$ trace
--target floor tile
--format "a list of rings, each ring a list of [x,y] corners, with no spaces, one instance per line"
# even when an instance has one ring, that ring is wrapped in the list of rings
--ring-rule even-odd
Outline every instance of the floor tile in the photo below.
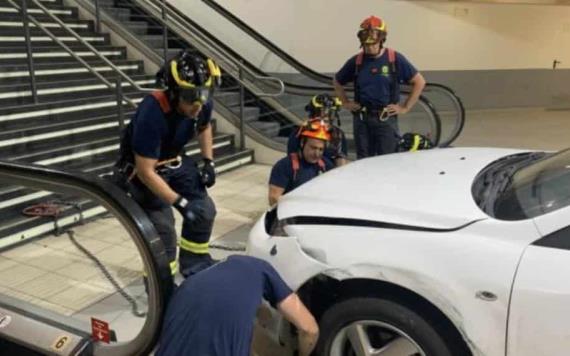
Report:
[[[27,282],[46,274],[44,270],[34,267],[23,264],[19,264],[10,268],[0,271],[0,285],[10,288],[19,284]]]

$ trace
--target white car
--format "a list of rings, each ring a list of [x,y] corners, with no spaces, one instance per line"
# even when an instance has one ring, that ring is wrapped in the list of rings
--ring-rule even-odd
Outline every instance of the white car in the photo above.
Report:
[[[552,153],[482,148],[448,148],[390,155],[360,160],[316,178],[283,197],[277,206],[265,214],[250,232],[248,254],[269,261],[301,296],[318,320],[321,330],[317,355],[450,355],[567,356],[570,351],[570,150]],[[286,334],[285,328],[275,327],[275,332]]]

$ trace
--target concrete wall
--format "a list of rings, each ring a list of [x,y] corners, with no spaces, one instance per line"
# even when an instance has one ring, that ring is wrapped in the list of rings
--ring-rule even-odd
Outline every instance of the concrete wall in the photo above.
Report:
[[[387,21],[389,34],[387,45],[405,54],[430,80],[451,86],[461,95],[469,108],[524,106],[570,106],[570,87],[564,85],[570,77],[570,6],[552,6],[382,0],[362,0],[350,2],[343,0],[297,0],[279,1],[257,0],[217,0],[220,4],[305,64],[318,71],[328,73],[336,71],[347,58],[359,50],[355,32],[362,18],[374,13]],[[222,19],[199,0],[169,0],[206,28],[229,43],[240,53],[269,72],[296,72],[254,42],[247,39],[233,25]],[[557,70],[551,70],[554,59],[561,61]]]

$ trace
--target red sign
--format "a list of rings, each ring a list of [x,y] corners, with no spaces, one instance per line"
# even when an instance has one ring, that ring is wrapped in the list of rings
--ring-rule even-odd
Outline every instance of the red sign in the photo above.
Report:
[[[96,341],[100,341],[106,343],[110,343],[110,336],[109,325],[107,322],[103,321],[93,318],[91,318],[92,334],[93,339]]]

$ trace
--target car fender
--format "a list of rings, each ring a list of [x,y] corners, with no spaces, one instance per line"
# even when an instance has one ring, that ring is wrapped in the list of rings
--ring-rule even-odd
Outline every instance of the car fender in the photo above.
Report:
[[[424,298],[442,312],[454,325],[468,345],[474,355],[485,355],[476,342],[470,339],[464,327],[464,316],[458,309],[454,307],[453,302],[445,295],[448,287],[439,281],[428,276],[419,274],[413,271],[395,268],[390,268],[373,264],[354,264],[342,269],[328,269],[321,273],[340,282],[355,278],[362,279],[367,279],[385,282],[408,290]]]

